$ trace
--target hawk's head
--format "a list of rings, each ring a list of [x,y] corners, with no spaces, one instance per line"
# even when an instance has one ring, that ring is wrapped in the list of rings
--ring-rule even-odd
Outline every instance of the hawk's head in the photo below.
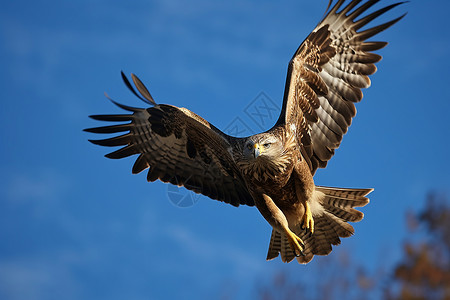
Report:
[[[269,133],[264,133],[255,135],[248,138],[244,146],[243,153],[244,157],[249,161],[263,160],[270,161],[276,160],[277,157],[281,156],[284,147],[281,139],[273,134]]]
[[[238,162],[238,164],[246,175],[253,175],[258,180],[266,180],[270,178],[274,179],[278,175],[282,175],[290,164],[292,157],[288,144],[286,145],[285,140],[277,134],[267,132],[248,137],[243,146],[242,161]]]

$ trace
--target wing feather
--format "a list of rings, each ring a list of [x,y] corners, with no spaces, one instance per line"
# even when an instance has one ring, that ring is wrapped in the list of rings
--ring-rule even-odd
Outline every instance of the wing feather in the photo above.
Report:
[[[338,0],[312,32],[299,47],[289,63],[282,111],[275,127],[284,124],[296,124],[297,134],[311,167],[312,174],[319,167],[325,167],[329,159],[333,156],[356,113],[355,103],[361,101],[363,97],[361,89],[368,88],[371,84],[369,76],[375,73],[377,69],[375,63],[381,59],[380,55],[371,52],[383,48],[388,43],[384,42],[366,40],[388,28],[400,20],[404,15],[387,22],[359,31],[365,26],[385,13],[405,2],[400,2],[389,5],[364,16],[362,15],[380,0],[353,0],[344,6],[345,0]],[[306,140],[305,136],[311,137]]]
[[[123,115],[95,115],[90,117],[96,120],[125,122],[129,123],[85,129],[87,132],[103,134],[118,133],[125,133],[118,136],[90,141],[94,144],[109,147],[123,146],[124,147],[105,155],[109,158],[118,159],[139,154],[132,168],[132,173],[136,174],[148,169],[147,180],[152,181],[159,179],[164,182],[168,182],[221,201],[237,206],[241,204],[254,205],[253,200],[248,191],[245,183],[233,159],[233,151],[238,139],[229,137],[199,116],[186,109],[163,104],[144,109],[126,106],[113,101],[118,107],[134,113]],[[136,76],[132,75],[136,87],[142,96],[138,95],[125,75],[122,75],[127,86],[134,94],[148,103],[154,104],[154,100],[144,85]]]

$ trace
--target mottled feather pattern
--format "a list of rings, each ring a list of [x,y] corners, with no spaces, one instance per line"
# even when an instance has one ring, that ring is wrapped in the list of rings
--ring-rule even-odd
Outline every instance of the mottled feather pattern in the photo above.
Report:
[[[288,125],[283,128],[279,128],[273,132],[282,142],[283,146],[283,150],[277,158],[269,159],[263,156],[263,157],[250,163],[248,160],[238,160],[236,163],[242,173],[250,178],[254,179],[261,184],[270,180],[277,182],[283,186],[290,179],[286,174],[291,172],[293,163],[293,159],[298,148],[298,143],[295,136],[291,131]],[[238,157],[242,154],[236,152],[235,156]],[[280,182],[279,176],[282,178]]]
[[[291,122],[297,118],[305,118],[312,129],[308,127],[302,127],[304,132],[311,135],[311,145],[312,152],[310,157],[313,174],[318,167],[325,167],[328,161],[334,154],[334,150],[338,148],[342,138],[356,113],[354,103],[361,101],[363,95],[361,89],[369,87],[371,83],[368,76],[376,72],[376,68],[374,64],[380,60],[382,56],[370,52],[383,48],[388,43],[380,42],[366,41],[367,39],[388,28],[400,20],[403,16],[377,26],[360,31],[359,30],[381,15],[402,3],[396,3],[380,9],[362,18],[360,16],[379,1],[370,0],[357,7],[361,0],[354,0],[343,7],[345,0],[339,0],[331,9],[296,51],[290,63],[286,83],[285,94],[282,113],[277,124]],[[311,89],[315,92],[316,97],[310,94]],[[296,107],[302,112],[294,112]],[[304,148],[310,145],[303,144]]]
[[[230,141],[222,135],[220,131],[200,117],[184,108],[179,108],[168,105],[159,105],[146,109],[135,108],[116,103],[120,107],[133,113],[126,115],[98,115],[90,116],[94,119],[104,121],[127,121],[131,123],[85,129],[89,132],[100,133],[111,133],[128,132],[119,136],[98,140],[89,140],[95,144],[111,147],[120,146],[125,146],[106,155],[109,158],[117,159],[137,154],[139,155],[132,169],[132,173],[138,173],[148,168],[147,181],[154,181],[158,179],[162,181],[185,187],[193,191],[236,206],[240,204],[255,205],[229,151]],[[139,92],[145,92],[144,85],[138,87]],[[139,83],[139,79],[135,79],[134,83]],[[145,96],[151,98],[149,93]]]

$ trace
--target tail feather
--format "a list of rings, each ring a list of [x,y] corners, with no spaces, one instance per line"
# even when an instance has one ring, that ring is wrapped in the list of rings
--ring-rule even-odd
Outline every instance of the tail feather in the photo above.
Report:
[[[325,215],[322,216],[318,218],[317,226],[318,230],[317,235],[321,235],[327,238],[327,241],[332,245],[336,245],[340,244],[339,234],[338,233],[333,225],[328,219],[329,218]],[[330,249],[331,251],[331,246]]]
[[[341,242],[340,238],[339,231],[336,227],[336,223],[335,223],[331,220],[330,220],[328,216],[324,217],[323,216],[324,223],[325,223],[323,227],[327,229],[326,233],[328,237],[331,244],[334,245],[339,245]]]
[[[305,248],[303,251],[303,256],[297,257],[297,261],[302,264],[305,264],[312,260],[314,254],[318,247],[316,244],[316,239],[304,230],[300,232],[294,232],[300,237],[301,237],[304,242],[305,246]]]
[[[331,225],[336,231],[340,238],[341,237],[349,237],[354,234],[354,230],[353,226],[336,216],[326,211],[325,210],[324,214],[331,223]]]
[[[332,198],[336,202],[332,206],[343,207],[347,207],[349,204],[353,207],[358,207],[363,206],[369,203],[369,199],[364,197],[374,190],[373,188],[359,189],[340,188],[317,186],[315,188],[316,191],[324,193],[328,197]]]
[[[312,201],[316,201],[318,205],[311,205],[315,226],[315,231],[312,235],[308,232],[300,229],[300,224],[290,224],[291,230],[301,238],[305,244],[305,248],[303,252],[304,256],[296,257],[299,263],[305,264],[312,260],[314,255],[328,255],[332,250],[332,245],[339,245],[341,242],[340,237],[350,237],[354,232],[354,227],[346,222],[357,222],[363,219],[364,214],[353,207],[363,207],[370,202],[366,196],[374,189],[353,189],[316,186],[315,194]],[[295,257],[294,253],[289,244],[287,239],[283,233],[280,233],[274,229],[272,233],[267,256],[267,260],[275,259],[281,252],[281,258],[283,262],[291,262]]]
[[[271,260],[277,257],[279,254],[281,247],[281,234],[276,230],[272,230],[268,253],[266,259],[267,260]]]
[[[281,258],[283,262],[288,262],[290,258],[289,251],[291,247],[289,247],[291,246],[286,244],[287,237],[286,239],[286,237],[282,232],[281,237]]]
[[[293,250],[290,245],[288,240],[285,234],[281,234],[281,238],[282,246],[281,251],[282,249],[281,255],[282,253],[281,257],[283,262],[288,262],[292,261],[295,257],[294,251]]]
[[[312,235],[304,230],[297,233],[301,236],[305,244],[305,248],[303,252],[304,256],[297,257],[297,261],[302,264],[305,264],[309,262],[313,259],[314,255],[328,255],[332,250],[331,245],[340,243],[339,237],[332,227],[329,224],[324,216],[314,217],[315,223],[315,230],[313,235]]]
[[[353,222],[357,222],[363,219],[364,215],[363,213],[359,211],[352,208],[350,208],[342,209],[338,207],[334,207],[329,204],[325,203],[321,204],[325,210],[330,213],[343,220]]]
[[[272,232],[271,239],[267,256],[266,260],[271,260],[275,258],[281,253],[281,258],[283,262],[288,262],[292,261],[295,257],[295,255],[289,244],[288,240],[285,234],[281,233],[274,229]]]

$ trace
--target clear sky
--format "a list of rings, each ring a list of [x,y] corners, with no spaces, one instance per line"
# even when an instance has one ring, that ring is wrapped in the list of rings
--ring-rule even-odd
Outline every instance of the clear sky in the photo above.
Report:
[[[328,1],[173,0],[155,1],[69,1],[3,1],[0,13],[1,119],[0,134],[0,299],[124,299],[210,298],[225,295],[242,299],[255,294],[255,285],[280,270],[315,276],[314,267],[324,259],[317,257],[307,266],[265,260],[271,229],[255,208],[243,207],[237,208],[200,196],[186,209],[173,204],[177,196],[163,183],[146,183],[145,174],[131,175],[132,159],[114,161],[102,157],[109,150],[86,142],[94,136],[81,130],[102,124],[89,119],[87,115],[121,112],[102,96],[106,90],[112,98],[129,105],[144,106],[121,82],[120,71],[136,73],[149,88],[156,101],[190,108],[222,130],[237,120],[255,132],[261,126],[246,113],[260,93],[274,104],[281,105],[288,62],[294,51],[321,18]],[[450,35],[448,29],[449,1],[414,0],[389,12],[382,20],[391,19],[409,11],[405,19],[374,39],[390,41],[389,46],[378,52],[384,56],[362,102],[357,106],[358,114],[338,151],[326,169],[317,171],[316,184],[346,187],[375,187],[370,204],[363,209],[366,218],[355,226],[356,234],[334,249],[332,255],[339,255],[340,249],[351,249],[356,261],[371,261],[373,266],[394,264],[401,254],[401,242],[408,238],[404,225],[404,211],[421,209],[427,192],[434,189],[450,192],[449,126]],[[262,125],[266,130],[273,124],[269,122]],[[378,8],[393,1],[381,1]],[[181,195],[191,196],[181,189]]]

